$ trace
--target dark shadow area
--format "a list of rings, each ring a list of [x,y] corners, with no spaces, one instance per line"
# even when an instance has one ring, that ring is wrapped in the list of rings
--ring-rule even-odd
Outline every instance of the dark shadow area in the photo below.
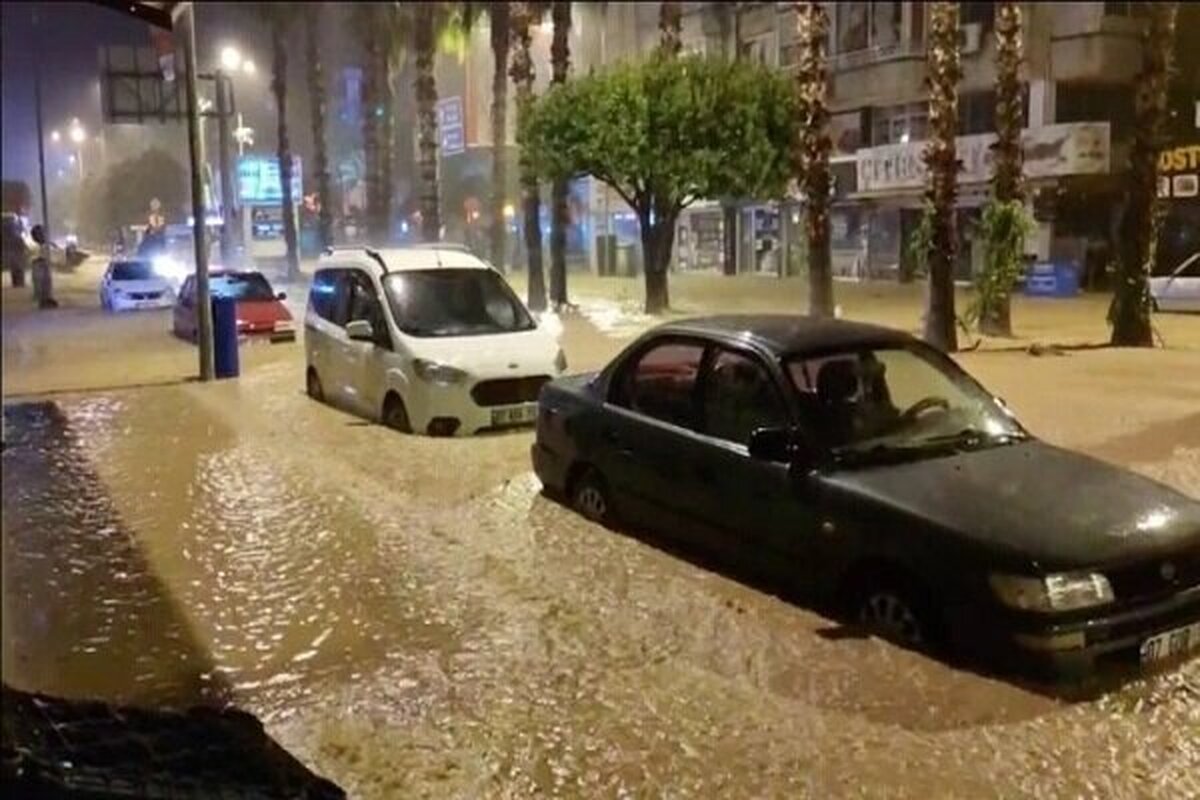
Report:
[[[239,711],[198,707],[185,712],[140,709],[86,701],[73,701],[19,691],[3,686],[2,765],[0,775],[8,798],[116,798],[121,797],[224,798],[345,798],[345,794],[335,784],[316,775],[267,736],[257,718]]]
[[[862,640],[874,635],[848,616],[847,611],[831,598],[817,595],[750,564],[748,559],[739,559],[697,544],[701,537],[688,537],[686,532],[668,533],[623,520],[607,529],[617,534],[626,536],[700,568],[776,597],[792,605],[816,613],[829,620],[829,625],[818,629],[817,635],[829,641]],[[1094,674],[1068,679],[1041,673],[1022,663],[989,661],[983,654],[964,652],[951,647],[940,646],[927,649],[921,652],[953,668],[987,679],[1002,681],[1019,689],[1061,702],[1085,702],[1119,689],[1134,680],[1167,671],[1178,664],[1170,664],[1150,672],[1111,664]],[[563,497],[543,490],[544,497],[574,513]],[[905,647],[897,642],[894,647]]]

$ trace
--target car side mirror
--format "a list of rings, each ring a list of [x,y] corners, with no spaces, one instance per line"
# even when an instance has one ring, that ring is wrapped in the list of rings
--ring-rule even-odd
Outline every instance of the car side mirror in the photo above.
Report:
[[[348,338],[354,341],[363,341],[375,343],[375,333],[370,322],[365,320],[354,320],[347,323],[345,328]]]
[[[287,295],[286,292],[278,292],[276,295],[276,299],[282,301],[287,299]]]

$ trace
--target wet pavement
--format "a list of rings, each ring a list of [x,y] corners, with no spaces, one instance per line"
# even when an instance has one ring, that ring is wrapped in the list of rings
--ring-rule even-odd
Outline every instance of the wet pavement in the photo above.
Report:
[[[205,386],[180,381],[140,388],[64,394],[6,409],[8,447],[3,456],[4,675],[17,688],[143,704],[234,703],[260,716],[280,743],[356,797],[1200,797],[1200,660],[1082,703],[945,664],[866,637],[847,636],[833,621],[640,538],[599,528],[543,497],[528,464],[529,432],[450,440],[401,436],[310,401],[303,395],[301,345],[249,348],[242,379]],[[970,353],[962,361],[1011,404],[1036,433],[1145,472],[1200,497],[1200,383],[1200,342],[1152,354],[1109,351],[1042,358],[1016,353]],[[82,369],[144,384],[135,367],[120,372],[121,345],[155,328],[154,317],[104,322],[85,307],[64,310],[89,321],[76,346],[65,323],[62,346],[33,366],[13,361],[9,332],[31,330],[5,303],[5,382],[16,379],[30,400],[38,388],[70,387]],[[639,325],[598,301],[563,323],[567,356],[578,369],[603,363]],[[154,351],[185,374],[191,350],[171,342]],[[114,338],[100,365],[76,361],[105,350],[90,332],[103,324]]]

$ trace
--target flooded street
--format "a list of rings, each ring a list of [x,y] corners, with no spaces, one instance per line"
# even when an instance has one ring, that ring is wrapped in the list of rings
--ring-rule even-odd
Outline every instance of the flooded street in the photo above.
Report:
[[[3,667],[6,681],[21,689],[145,704],[233,703],[256,714],[283,746],[356,797],[1000,797],[1200,798],[1200,659],[1086,702],[1072,702],[847,633],[829,619],[628,534],[603,530],[543,496],[529,464],[530,431],[452,440],[399,435],[310,400],[303,393],[303,344],[245,346],[241,379],[206,385],[187,382],[195,351],[167,336],[168,314],[116,320],[99,313],[82,277],[75,304],[33,320],[5,294],[5,377],[7,434],[3,465]],[[1170,319],[1172,349],[1144,352],[1099,350],[1036,358],[1019,351],[964,353],[960,362],[1009,403],[1035,434],[1132,468],[1200,497],[1200,318]],[[645,323],[584,298],[582,315],[565,319],[564,347],[575,370],[602,365]],[[866,296],[847,313],[891,319],[891,305],[875,316]],[[679,291],[685,309],[703,307],[703,291]],[[1031,326],[1055,331],[1052,313]],[[1074,309],[1063,324],[1076,336]]]

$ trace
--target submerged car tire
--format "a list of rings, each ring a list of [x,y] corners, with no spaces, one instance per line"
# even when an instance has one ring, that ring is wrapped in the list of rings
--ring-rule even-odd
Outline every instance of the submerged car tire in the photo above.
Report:
[[[939,648],[944,640],[941,622],[934,605],[928,598],[928,594],[916,581],[901,573],[888,570],[873,569],[861,573],[852,580],[846,591],[848,610],[857,624],[872,633],[902,646],[918,650],[927,650]]]
[[[412,433],[412,427],[403,401],[396,393],[392,392],[387,395],[382,412],[381,421],[385,426],[402,433]]]
[[[608,486],[599,472],[594,467],[586,467],[572,483],[569,494],[572,507],[583,516],[593,522],[601,524],[610,524],[614,518],[614,511]]]
[[[307,371],[306,376],[306,394],[312,399],[318,402],[324,402],[323,388],[318,375],[315,369],[310,367]]]

